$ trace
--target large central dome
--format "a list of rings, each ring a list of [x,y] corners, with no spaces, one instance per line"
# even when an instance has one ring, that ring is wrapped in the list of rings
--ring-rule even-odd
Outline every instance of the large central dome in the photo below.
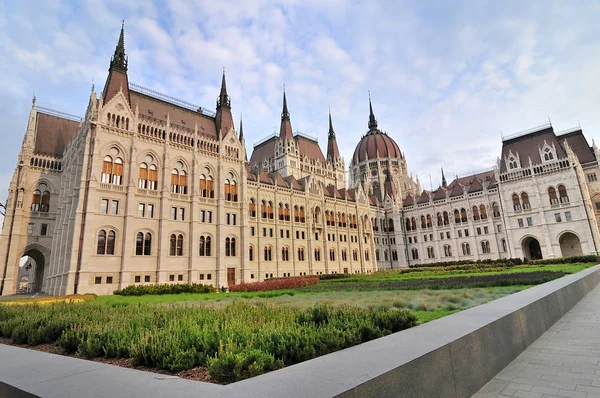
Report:
[[[385,133],[384,133],[377,128],[377,122],[374,116],[371,103],[370,104],[369,130],[366,135],[364,135],[356,147],[352,159],[352,164],[357,164],[369,160],[379,158],[402,158],[401,152],[396,142]]]

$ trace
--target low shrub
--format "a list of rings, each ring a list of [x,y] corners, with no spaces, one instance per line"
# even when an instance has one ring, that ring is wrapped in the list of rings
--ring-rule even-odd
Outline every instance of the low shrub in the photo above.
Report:
[[[452,266],[471,265],[494,265],[502,267],[509,267],[524,264],[537,264],[541,265],[556,264],[585,263],[596,263],[600,262],[600,256],[592,255],[583,255],[581,256],[576,256],[537,260],[530,260],[518,258],[500,259],[490,259],[473,261],[469,260],[465,260],[444,262],[440,262],[425,264],[411,264],[410,268],[443,268],[447,269]]]
[[[114,291],[114,295],[129,296],[156,295],[175,294],[190,293],[203,294],[216,292],[216,289],[212,285],[194,284],[159,284],[155,285],[131,285],[119,290]]]
[[[301,288],[307,286],[314,285],[319,283],[319,278],[315,276],[307,277],[301,276],[303,277],[292,277],[280,279],[281,278],[266,280],[262,282],[245,283],[229,286],[229,292],[263,292],[276,290],[293,289]]]

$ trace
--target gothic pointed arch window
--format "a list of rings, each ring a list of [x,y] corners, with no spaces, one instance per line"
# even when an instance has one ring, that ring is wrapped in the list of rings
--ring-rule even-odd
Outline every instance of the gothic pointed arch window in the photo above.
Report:
[[[443,226],[443,219],[442,214],[438,212],[436,216],[437,216],[437,226]]]
[[[449,215],[447,211],[444,211],[443,214],[443,224],[445,225],[449,225]]]
[[[527,192],[523,192],[521,195],[522,203],[522,208],[525,209],[530,209],[531,207],[529,200],[529,198]]]
[[[409,218],[407,217],[405,220],[405,227],[407,231],[410,231],[411,229],[411,223]]]
[[[170,237],[170,249],[169,254],[172,256],[183,256],[183,235],[181,234],[175,235],[177,234],[171,234]]]
[[[138,188],[146,189],[157,190],[157,167],[154,160],[153,156],[147,155],[144,160],[140,165],[139,171]]]
[[[423,215],[421,215],[421,228],[424,229],[426,228],[426,217]]]
[[[417,228],[416,222],[416,218],[414,217],[412,217],[411,220],[411,228],[412,230],[416,230]]]
[[[296,223],[298,223],[300,220],[299,212],[299,208],[296,204],[293,209],[294,221]]]
[[[432,218],[430,214],[427,214],[426,219],[426,224],[427,228],[432,228]]]
[[[518,211],[522,209],[519,196],[516,192],[512,195],[513,207],[515,211]]]
[[[178,161],[175,166],[171,172],[171,192],[181,194],[187,194],[187,172],[185,171],[183,162]]]
[[[558,190],[560,203],[569,203],[569,198],[567,194],[567,191],[564,185],[558,185]]]
[[[269,201],[268,204],[267,209],[267,213],[268,219],[274,219],[273,202]]]
[[[493,217],[496,218],[500,217],[500,210],[499,206],[497,202],[494,202],[492,203]]]
[[[300,221],[301,223],[305,223],[306,221],[305,211],[304,206],[300,206]]]
[[[395,231],[394,227],[394,223],[392,218],[389,218],[388,221],[388,230],[389,232],[393,232]]]
[[[224,183],[224,189],[225,199],[226,201],[237,202],[238,200],[237,190],[237,186],[234,174],[231,172],[229,172],[227,178]]]
[[[123,159],[119,156],[120,152],[117,148],[113,147],[109,151],[111,155],[106,155],[103,160],[103,164],[101,176],[101,182],[104,183],[117,185],[121,185],[122,181],[123,169]]]
[[[284,208],[283,203],[280,202],[278,206],[278,217],[280,221],[283,221],[284,219]]]
[[[544,161],[546,161],[546,162],[554,160],[555,155],[554,154],[552,148],[546,145],[544,149],[543,148],[544,157]]]
[[[107,230],[103,229],[99,231],[97,241],[97,255],[115,255],[115,246],[116,232],[113,230]]]
[[[478,220],[480,219],[479,210],[477,206],[473,206],[472,210],[472,214],[473,220],[477,221]]]
[[[483,220],[487,219],[487,213],[485,205],[481,204],[479,209],[480,217]]]
[[[236,239],[233,237],[227,237],[225,240],[225,256],[228,257],[235,257],[236,255]]]
[[[214,182],[211,170],[207,167],[205,167],[199,178],[199,184],[200,196],[206,198],[214,198]]]
[[[256,203],[254,198],[251,198],[248,206],[249,212],[249,216],[253,218],[257,217],[256,216]]]
[[[266,219],[267,217],[267,205],[265,200],[262,200],[261,203],[261,210],[260,208],[261,214],[261,218]]]
[[[152,236],[150,232],[142,233],[144,232],[138,232],[136,236],[136,255],[143,255],[148,256],[151,254]]]
[[[458,224],[461,222],[460,215],[460,213],[458,209],[455,209],[454,211],[455,223]]]
[[[461,221],[462,223],[466,223],[467,221],[467,213],[465,209],[463,207],[461,210]]]
[[[33,195],[32,200],[31,211],[40,211],[41,201],[41,192],[39,189],[35,189]]]
[[[271,246],[268,245],[264,247],[264,261],[272,261],[272,246]]]
[[[549,189],[548,187],[548,192],[550,203],[551,205],[555,205],[559,203],[559,201],[557,195],[556,190],[554,187],[550,187]]]
[[[284,220],[286,221],[290,221],[290,209],[289,204],[286,203],[284,206]]]
[[[483,254],[487,254],[491,253],[490,246],[488,241],[481,241],[481,245],[482,251]]]

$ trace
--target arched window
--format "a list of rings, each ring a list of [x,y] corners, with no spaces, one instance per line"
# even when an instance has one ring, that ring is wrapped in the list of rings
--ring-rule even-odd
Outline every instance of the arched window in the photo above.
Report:
[[[286,203],[284,206],[284,220],[286,221],[290,221],[290,211],[289,204]]]
[[[380,261],[380,252],[378,248],[376,251],[376,261]]]
[[[112,156],[106,155],[103,161],[103,165],[101,177],[101,183],[108,183],[117,185],[121,185],[123,170],[123,161],[121,157],[117,157],[113,160]],[[118,149],[114,148],[110,150],[118,154]]]
[[[281,255],[282,261],[289,261],[289,248],[287,247],[283,247],[282,250]]]
[[[487,213],[485,205],[481,204],[483,205],[480,205],[480,217],[482,220],[487,219]]]
[[[224,189],[225,199],[226,201],[230,201],[237,202],[238,197],[237,194],[237,187],[236,182],[234,179],[234,175],[230,172],[227,177],[227,178],[224,183]]]
[[[320,223],[322,222],[321,217],[321,211],[319,207],[315,207],[313,213],[314,222],[316,223]]]
[[[394,248],[392,251],[392,261],[398,261],[398,257],[397,252]]]
[[[504,239],[503,238],[501,242],[502,246],[502,251],[505,252],[507,251],[506,240]]]
[[[302,205],[300,208],[300,221],[301,223],[305,223],[306,222],[305,211],[304,207]]]
[[[550,202],[551,205],[555,205],[559,203],[559,201],[557,197],[556,191],[554,187],[550,187],[549,189],[548,187],[548,191]]]
[[[442,214],[438,212],[437,215],[437,226],[441,226],[444,225],[443,222]]]
[[[267,207],[266,202],[267,201],[263,200],[261,202],[261,217],[264,219],[268,218],[267,217]]]
[[[214,198],[214,188],[213,179],[211,171],[208,167],[205,167],[202,174],[200,175],[199,182],[200,197],[210,198]]]
[[[470,249],[470,244],[468,243],[462,243],[462,251],[464,256],[467,256],[471,254]]]
[[[225,240],[225,256],[228,257],[235,257],[236,255],[236,239],[227,237]]]
[[[273,206],[273,204],[270,200],[268,203],[267,211],[268,219],[274,219]]]
[[[107,234],[105,230],[100,230],[98,235],[97,244],[97,253],[98,255],[102,255],[106,254],[106,242]]]
[[[424,229],[426,228],[426,220],[425,216],[421,215],[421,228]]]
[[[390,218],[388,220],[388,231],[390,232],[394,232],[394,225],[393,220],[394,219]]]
[[[145,234],[145,236],[143,232],[138,232],[136,236],[136,255],[151,255],[151,250],[152,236],[149,232]]]
[[[568,198],[566,189],[564,185],[558,185],[558,191],[559,195],[560,203],[569,203],[569,198]]]
[[[177,164],[180,168],[174,168],[171,173],[171,193],[187,194],[187,173],[181,169],[183,166],[183,162],[177,162]]]
[[[47,190],[43,190],[43,191],[41,195],[41,202],[39,210],[41,212],[49,212],[50,196],[50,192]],[[47,186],[44,184],[40,184],[40,188],[44,189]]]
[[[433,247],[427,247],[427,254],[429,259],[434,258],[435,258],[435,254],[434,249]]]
[[[31,209],[31,211],[38,211],[40,210],[41,202],[41,191],[38,189],[36,189],[33,194]]]
[[[514,193],[512,196],[513,206],[514,210],[517,211],[521,210],[522,209],[521,206],[520,199],[518,194]]]
[[[109,230],[107,231],[103,229],[99,231],[97,242],[97,254],[102,255],[114,255],[115,243],[116,234],[114,230]]]
[[[445,211],[443,212],[443,216],[444,222],[443,220],[444,225],[449,225],[449,215],[447,211]]]
[[[496,218],[500,217],[500,210],[499,206],[497,202],[494,202],[492,203],[493,217]]]
[[[254,198],[251,198],[248,206],[249,210],[249,216],[254,218],[255,216],[256,218],[256,204]]]
[[[463,207],[461,210],[461,222],[463,223],[467,222],[467,213],[465,209]]]
[[[270,246],[265,246],[264,251],[264,260],[267,261],[272,261],[272,247]]]
[[[154,163],[154,158],[150,155],[148,155],[144,158],[144,162],[141,163],[139,170],[139,177],[138,184],[139,188],[146,189],[157,190],[157,167]]]
[[[304,253],[304,249],[305,248],[301,247],[299,248],[298,249],[298,260],[300,261],[304,261],[305,259]]]
[[[477,221],[478,220],[480,219],[478,207],[477,206],[473,206],[472,210],[472,214],[473,220]]]
[[[284,210],[283,203],[279,203],[278,210],[278,216],[280,221],[283,221],[284,219]]]
[[[450,245],[444,245],[444,253],[445,257],[450,257],[452,256],[452,252],[451,247]]]
[[[199,240],[199,256],[210,256],[210,242],[211,240],[210,236],[201,236]]]
[[[249,247],[249,261],[254,261],[254,248],[251,244]]]
[[[460,213],[458,209],[456,209],[454,210],[455,222],[456,224],[460,223]]]
[[[329,252],[330,260],[331,261],[335,261],[335,249],[331,248]]]
[[[411,223],[409,218],[408,217],[405,219],[406,229],[408,231],[412,230],[411,229]]]
[[[411,228],[412,230],[416,230],[417,229],[416,225],[416,221],[415,217],[412,217],[411,220]]]
[[[531,208],[528,195],[525,191],[521,195],[523,209],[529,209]]]
[[[365,261],[370,261],[369,258],[370,258],[369,251],[370,250],[365,250],[364,253]]]
[[[489,242],[487,241],[481,241],[481,246],[483,255],[484,254],[489,254],[491,252],[490,249]]]
[[[384,261],[388,261],[388,250],[384,250]]]
[[[294,222],[298,223],[300,220],[299,212],[299,208],[296,204],[293,209],[294,218]]]
[[[314,251],[314,255],[315,261],[320,262],[321,260],[321,255],[320,248],[315,248]]]
[[[427,214],[429,215],[426,216],[427,228],[432,228],[432,219],[431,215]]]
[[[411,252],[412,256],[413,261],[414,260],[418,260],[419,259],[418,250],[416,248],[412,248]]]
[[[171,233],[170,240],[170,255],[173,256],[182,256],[183,254],[183,235],[179,234],[180,235],[172,234]]]

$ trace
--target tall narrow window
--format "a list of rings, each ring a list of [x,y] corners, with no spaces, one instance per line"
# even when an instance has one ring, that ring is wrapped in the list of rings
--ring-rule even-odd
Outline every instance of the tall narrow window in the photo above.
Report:
[[[479,211],[477,206],[473,206],[472,210],[472,214],[473,220],[477,221],[478,220],[480,219]]]
[[[480,205],[480,217],[482,220],[487,219],[487,213],[485,205],[481,204],[483,205]]]
[[[550,203],[551,205],[555,205],[559,203],[557,196],[556,191],[554,187],[550,187],[549,189],[548,187],[548,191]]]
[[[494,202],[492,204],[493,213],[493,217],[496,218],[500,217],[500,209],[498,203]]]
[[[107,234],[105,230],[101,230],[98,235],[97,244],[97,254],[100,255],[104,255],[106,252],[106,242]]]
[[[182,256],[183,254],[183,235],[179,234],[177,238],[177,256]]]
[[[115,243],[115,231],[111,230],[108,233],[106,250],[106,254],[109,255],[114,255]]]
[[[169,253],[171,256],[175,256],[176,254],[176,248],[177,238],[175,234],[171,234],[169,243],[170,245],[170,249]]]
[[[143,255],[144,233],[140,232],[136,235],[136,255]]]
[[[529,209],[531,208],[528,195],[525,191],[521,195],[523,209]]]
[[[144,240],[144,255],[150,255],[151,253],[152,236],[148,231],[145,235]]]
[[[41,191],[38,189],[36,189],[33,194],[32,200],[31,211],[40,211],[41,199]]]
[[[517,211],[522,209],[521,206],[520,199],[518,194],[514,193],[512,196],[513,206],[514,210]]]
[[[256,204],[254,198],[252,198],[250,199],[249,208],[249,216],[252,217],[256,217]]]
[[[138,187],[144,189],[148,187],[148,167],[146,163],[142,163],[140,166],[139,171],[139,176]]]
[[[564,185],[559,185],[558,187],[558,191],[559,195],[560,203],[569,203],[569,200],[566,189]]]

